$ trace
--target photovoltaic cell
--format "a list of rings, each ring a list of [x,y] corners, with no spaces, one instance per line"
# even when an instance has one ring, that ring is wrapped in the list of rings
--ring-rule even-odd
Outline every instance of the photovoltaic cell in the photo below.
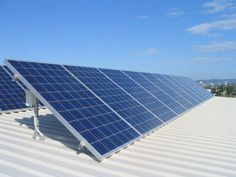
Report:
[[[136,129],[143,134],[162,124],[162,122],[158,118],[153,115],[146,109],[134,99],[108,78],[96,68],[92,68],[72,66],[64,66],[73,74],[88,87],[114,110],[120,115]]]
[[[11,75],[5,70],[3,66],[0,66],[0,109],[3,111],[9,111],[14,110],[27,108],[27,106],[25,104],[25,91],[19,86],[17,82],[13,81]]]

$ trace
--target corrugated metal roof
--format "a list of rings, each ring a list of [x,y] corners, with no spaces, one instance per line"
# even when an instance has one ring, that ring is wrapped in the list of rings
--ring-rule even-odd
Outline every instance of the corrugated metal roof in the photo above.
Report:
[[[33,131],[33,114],[31,111],[0,115],[0,176],[21,176],[25,177],[30,176],[83,176],[81,177],[92,176],[108,177],[115,176],[151,176],[229,176],[236,176],[236,99],[224,98],[214,98],[195,109],[189,112],[162,128],[107,159],[102,162],[98,162],[86,151],[82,152],[77,150],[78,142],[57,120],[53,115],[45,109],[40,111],[40,126],[41,130],[47,137],[45,141],[35,140],[32,139]]]

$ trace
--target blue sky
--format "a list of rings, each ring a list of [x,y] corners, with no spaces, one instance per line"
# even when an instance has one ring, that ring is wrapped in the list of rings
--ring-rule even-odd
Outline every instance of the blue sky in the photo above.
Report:
[[[163,0],[67,0],[52,0],[48,1],[44,0],[39,1],[25,0],[16,1],[12,0],[0,0],[0,63],[3,64],[3,59],[8,58],[28,60],[96,67],[152,72],[188,76],[194,79],[227,78],[236,78],[236,1],[230,0],[211,0],[207,1],[199,0],[190,1],[176,0],[167,1]]]

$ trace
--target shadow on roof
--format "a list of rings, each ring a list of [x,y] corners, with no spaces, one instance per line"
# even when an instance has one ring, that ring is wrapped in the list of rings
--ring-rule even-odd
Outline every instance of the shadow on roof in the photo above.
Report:
[[[52,115],[54,114],[47,114],[45,115],[41,115],[39,116],[40,130],[45,136],[46,139],[49,139],[48,138],[59,142],[64,145],[64,146],[73,150],[76,154],[80,154],[82,153],[87,155],[93,159],[97,161],[91,153],[85,148],[83,150],[79,150],[78,147],[78,146],[80,142]],[[16,118],[15,121],[19,123],[21,127],[23,125],[24,125],[33,130],[34,130],[33,120],[33,116],[29,117],[24,117],[21,119]],[[33,137],[33,133],[32,131],[32,135]]]

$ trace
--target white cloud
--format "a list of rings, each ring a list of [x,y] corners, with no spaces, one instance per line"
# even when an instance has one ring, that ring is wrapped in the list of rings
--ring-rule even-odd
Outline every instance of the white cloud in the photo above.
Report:
[[[172,17],[176,17],[182,15],[184,12],[180,10],[177,8],[172,8],[171,10],[167,12],[167,15]]]
[[[229,13],[227,14],[222,14],[221,17],[224,18],[232,18],[230,19],[235,18],[236,18],[236,13]]]
[[[142,20],[149,18],[151,16],[145,15],[141,16],[137,16],[137,19]]]
[[[186,60],[188,59],[180,59],[176,60],[177,63],[182,64],[205,64],[209,63],[210,64],[217,63],[236,62],[236,57],[232,58],[218,57],[212,58],[202,57],[199,57],[195,58]]]
[[[223,52],[225,51],[236,50],[236,41],[224,41],[222,42],[214,42],[210,44],[206,45],[194,45],[193,48],[201,52]]]
[[[234,6],[234,2],[233,4],[232,0],[213,0],[213,1],[205,3],[204,5],[203,3],[203,6],[205,9],[207,13],[211,13],[212,14],[224,11],[227,9],[233,8]]]
[[[195,34],[207,34],[211,31],[216,30],[231,30],[236,29],[236,19],[224,19],[226,20],[222,20],[205,23],[202,23],[198,25],[196,25],[187,29],[187,31],[192,33]]]
[[[154,48],[150,48],[142,51],[135,52],[136,55],[141,56],[154,56],[158,54],[160,52],[156,49]]]

